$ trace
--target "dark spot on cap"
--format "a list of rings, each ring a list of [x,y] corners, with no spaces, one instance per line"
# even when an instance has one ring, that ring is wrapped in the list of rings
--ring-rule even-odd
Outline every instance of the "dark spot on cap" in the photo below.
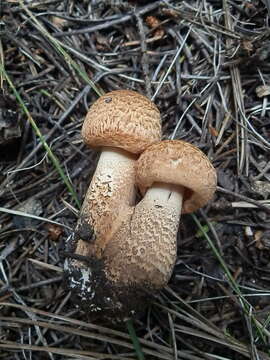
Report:
[[[111,99],[113,98],[109,97],[104,99],[105,103],[109,103],[113,100]]]

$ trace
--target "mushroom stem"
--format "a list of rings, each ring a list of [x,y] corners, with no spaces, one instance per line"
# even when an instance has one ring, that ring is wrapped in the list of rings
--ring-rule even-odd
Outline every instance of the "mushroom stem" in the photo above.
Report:
[[[156,207],[160,206],[164,206],[170,208],[172,212],[173,208],[180,218],[182,206],[183,193],[184,189],[180,186],[161,183],[154,183],[152,187],[148,189],[142,201],[143,202],[148,204],[152,204]]]
[[[160,183],[155,183],[146,193],[143,199],[134,207],[129,223],[122,234],[120,230],[108,245],[105,251],[108,260],[108,276],[113,281],[124,284],[136,284],[143,288],[144,285],[149,288],[160,289],[165,286],[171,275],[176,258],[176,240],[181,212],[183,193],[184,189],[180,186]]]
[[[135,163],[137,156],[129,153],[127,151],[110,147],[103,147],[100,158],[95,172],[85,197],[80,215],[75,232],[80,240],[77,245],[76,254],[89,256],[87,248],[92,248],[96,255],[104,249],[107,243],[117,230],[123,220],[123,214],[126,209],[135,204],[135,189],[134,185],[135,171]],[[87,241],[90,246],[87,247]],[[81,244],[82,240],[85,244]]]
[[[111,147],[103,147],[92,182],[90,187],[95,191],[100,187],[104,187],[109,191],[105,194],[113,203],[117,198],[123,203],[127,205],[133,205],[135,202],[135,195],[134,176],[135,172],[134,168],[135,162],[138,156],[130,153],[124,150]],[[103,190],[99,189],[99,192],[104,196]],[[113,212],[118,211],[114,207]],[[117,192],[120,191],[120,194]]]

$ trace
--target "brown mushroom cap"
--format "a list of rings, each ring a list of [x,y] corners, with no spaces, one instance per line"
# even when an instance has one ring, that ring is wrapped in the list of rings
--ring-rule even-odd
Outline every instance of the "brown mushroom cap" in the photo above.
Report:
[[[117,90],[108,93],[100,97],[91,107],[88,112],[82,127],[82,136],[85,143],[90,146],[94,147],[105,146],[118,147],[135,154],[140,153],[149,145],[161,139],[161,122],[160,113],[155,104],[146,97],[134,91],[128,90]]]
[[[157,182],[179,185],[185,188],[183,196],[183,206],[182,213],[190,213],[205,205],[213,196],[216,189],[216,185],[217,181],[216,172],[209,160],[203,152],[196,147],[186,142],[179,140],[166,140],[152,145],[145,150],[141,155],[136,164],[136,181],[143,195],[147,189]]]

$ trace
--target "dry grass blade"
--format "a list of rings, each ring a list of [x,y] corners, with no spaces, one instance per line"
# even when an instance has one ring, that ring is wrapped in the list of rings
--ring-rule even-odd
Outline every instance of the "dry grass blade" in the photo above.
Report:
[[[24,4],[23,0],[20,0],[19,3],[23,10],[27,13],[34,24],[41,33],[48,38],[50,42],[51,42],[64,58],[66,63],[73,67],[78,73],[94,90],[98,95],[102,95],[103,91],[96,86],[89,78],[87,75],[76,63],[64,50],[56,39],[48,33],[48,32],[40,23],[34,15]]]
[[[21,211],[9,209],[4,208],[0,207],[0,212],[1,212],[18,216],[26,217],[29,218],[42,221],[48,223],[50,223],[64,227],[68,228],[66,229],[72,230],[70,227],[55,221],[38,216],[31,214],[26,213]]]
[[[17,100],[23,111],[27,117],[30,123],[40,140],[47,153],[58,172],[61,177],[66,185],[72,196],[77,206],[80,207],[80,203],[71,183],[63,171],[59,162],[59,161],[52,151],[50,147],[45,140],[36,123],[32,117],[23,100],[20,95],[17,91],[13,83],[3,67],[3,64],[0,63],[0,69],[1,73],[3,73]]]
[[[11,321],[27,325],[31,325],[36,326],[43,328],[50,329],[58,331],[62,333],[66,333],[71,334],[75,336],[79,336],[84,337],[89,339],[100,340],[98,341],[114,344],[129,349],[133,349],[133,345],[128,342],[103,335],[93,332],[80,330],[65,326],[53,324],[51,323],[40,321],[25,319],[4,317],[0,316],[0,321]],[[143,347],[143,353],[154,356],[161,359],[171,359],[170,355],[163,354]]]
[[[85,322],[59,315],[50,313],[36,309],[10,303],[0,302],[0,307],[4,306],[22,309],[27,312],[31,312],[34,314],[50,317],[53,319],[57,319],[68,323],[73,326],[78,325],[76,326],[84,327],[88,329],[92,329],[92,332],[88,331],[80,330],[70,326],[66,326],[58,325],[50,323],[43,321],[37,321],[37,322],[27,319],[17,318],[13,318],[14,322],[32,325],[37,324],[42,327],[56,330],[87,338],[96,339],[100,341],[106,341],[110,343],[120,345],[127,348],[132,349],[133,345],[129,342],[120,339],[130,340],[130,336],[122,332]],[[154,355],[158,358],[165,359],[171,359],[170,354],[173,352],[170,348],[153,343],[140,338],[139,340],[143,347],[142,349],[145,354]],[[0,317],[0,320],[10,321],[10,319],[6,317]],[[119,339],[115,339],[114,336],[119,337]],[[108,335],[101,335],[102,333]],[[149,350],[152,348],[154,350]]]
[[[105,354],[97,353],[91,351],[68,349],[62,349],[58,347],[44,346],[39,346],[23,344],[19,344],[10,342],[6,343],[0,343],[0,349],[21,350],[28,350],[33,351],[50,353],[68,356],[72,358],[85,360],[106,359],[129,360],[133,360],[129,356],[128,358],[117,355],[117,356]]]
[[[246,123],[246,119],[244,103],[244,95],[241,80],[240,72],[237,65],[232,65],[230,69],[231,75],[232,85],[234,96],[234,107],[235,109],[234,116],[236,120],[236,130],[237,146],[238,164],[237,162],[238,170],[238,174],[241,175],[243,171],[247,177],[249,173],[248,148],[247,136]],[[223,0],[224,9],[225,15],[225,21],[226,25],[229,30],[233,31],[232,18],[230,14],[228,4],[226,0]],[[231,40],[227,40],[227,44],[228,48],[231,48],[232,44]]]

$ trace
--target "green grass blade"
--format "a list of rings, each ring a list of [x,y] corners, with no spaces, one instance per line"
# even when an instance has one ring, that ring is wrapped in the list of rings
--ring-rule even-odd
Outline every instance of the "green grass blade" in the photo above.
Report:
[[[64,50],[59,41],[52,36],[37,19],[31,11],[24,5],[23,0],[20,0],[19,3],[22,8],[28,15],[32,21],[34,26],[42,33],[42,35],[46,37],[56,50],[58,53],[62,55],[66,63],[76,71],[79,75],[96,93],[96,94],[100,96],[104,94],[104,92],[100,87],[96,86],[94,82],[90,79],[85,71],[81,69],[78,65],[65,50]]]
[[[72,185],[62,169],[59,161],[57,157],[53,153],[51,149],[44,138],[37,125],[31,115],[22,98],[16,89],[12,81],[6,72],[2,63],[0,61],[0,71],[3,75],[13,92],[15,96],[17,101],[20,105],[27,118],[36,134],[39,138],[42,144],[54,166],[57,170],[69,191],[77,206],[80,208],[81,204],[74,190]]]
[[[250,318],[263,342],[264,338],[263,334],[269,336],[268,330],[256,319],[252,313],[253,308],[250,303],[246,300],[232,275],[227,266],[225,262],[212,241],[205,230],[204,226],[200,222],[195,214],[191,214],[194,221],[200,230],[203,234],[213,252],[214,253],[227,277],[227,279],[231,287],[235,292],[238,296],[240,303],[245,314],[247,316]]]
[[[134,328],[133,321],[130,319],[126,321],[126,325],[131,339],[136,353],[137,355],[138,360],[145,360],[144,354],[143,354],[140,343],[137,336]]]
[[[205,228],[200,222],[196,216],[197,215],[191,214],[192,217],[194,221],[206,239],[211,249],[215,255],[218,260],[226,275],[232,289],[236,292],[246,309],[247,311],[248,309],[246,308],[247,304],[249,309],[250,305],[245,299],[242,295],[241,291],[238,286],[234,279],[225,262],[212,241],[205,230]]]

